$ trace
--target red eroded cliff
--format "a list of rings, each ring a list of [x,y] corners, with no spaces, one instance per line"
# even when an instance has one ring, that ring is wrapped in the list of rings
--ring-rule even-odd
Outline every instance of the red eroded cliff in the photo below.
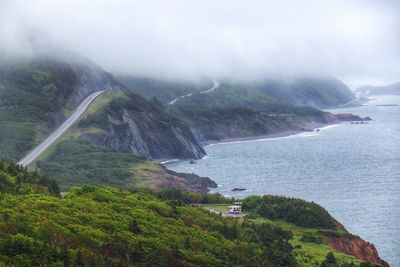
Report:
[[[356,236],[345,236],[347,237],[339,236],[331,236],[329,238],[328,245],[332,248],[336,250],[347,254],[352,255],[361,260],[367,261],[368,262],[386,267],[389,267],[389,264],[380,258],[376,248],[373,244],[366,241]]]

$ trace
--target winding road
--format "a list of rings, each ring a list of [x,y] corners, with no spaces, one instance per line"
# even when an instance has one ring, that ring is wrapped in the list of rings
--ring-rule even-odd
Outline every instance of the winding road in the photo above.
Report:
[[[84,99],[81,103],[69,118],[50,135],[38,146],[23,158],[19,163],[20,165],[27,166],[33,161],[51,145],[76,122],[85,111],[94,99],[106,91],[98,91],[93,93]]]
[[[210,89],[203,91],[200,92],[200,94],[203,94],[211,92],[218,88],[221,85],[215,80],[213,80],[213,85]],[[189,97],[193,95],[193,93],[188,93],[190,94],[183,95],[179,97],[176,98],[168,103],[169,105],[173,105],[174,104],[180,99],[185,97]]]
[[[97,91],[85,98],[69,118],[51,134],[38,146],[26,155],[23,159],[19,161],[19,164],[25,166],[29,165],[32,162],[40,155],[69,129],[82,115],[93,101],[100,95],[106,91]],[[213,85],[210,89],[199,92],[202,94],[208,93],[213,91],[218,88],[220,84],[217,81],[213,80]],[[181,98],[192,96],[192,93],[190,93],[179,97],[168,103],[171,105],[173,104]]]

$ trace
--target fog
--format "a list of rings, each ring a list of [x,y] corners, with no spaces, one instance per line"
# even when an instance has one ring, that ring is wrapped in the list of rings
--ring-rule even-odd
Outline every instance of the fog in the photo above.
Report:
[[[376,0],[336,0],[332,1],[310,0],[278,0],[242,1],[226,0],[160,1],[154,0],[134,1],[70,0],[0,1],[0,54],[11,56],[33,56],[37,45],[48,48],[60,47],[76,52],[91,59],[112,73],[188,79],[203,77],[253,79],[286,75],[329,75],[339,77],[353,86],[365,84],[383,84],[400,79],[400,1]]]

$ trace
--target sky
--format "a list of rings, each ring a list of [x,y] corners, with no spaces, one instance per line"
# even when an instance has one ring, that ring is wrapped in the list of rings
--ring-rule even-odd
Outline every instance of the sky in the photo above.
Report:
[[[193,79],[205,77],[241,79],[260,79],[280,76],[323,75],[335,76],[354,86],[369,84],[380,85],[400,80],[400,1],[390,0],[238,0],[145,0],[141,1],[129,0],[64,0],[0,0],[0,54],[30,56],[36,52],[32,43],[46,43],[76,52],[93,60],[110,72],[122,74],[183,79]]]

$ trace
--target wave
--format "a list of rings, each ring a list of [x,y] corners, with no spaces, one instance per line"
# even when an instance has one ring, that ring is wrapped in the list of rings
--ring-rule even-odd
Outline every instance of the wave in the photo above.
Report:
[[[340,125],[341,124],[334,124],[330,125],[324,126],[313,131],[307,132],[302,132],[290,134],[291,135],[272,137],[261,137],[258,139],[245,140],[231,141],[221,142],[213,144],[208,144],[207,146],[209,147],[217,145],[218,145],[239,144],[251,142],[261,142],[269,140],[271,141],[278,140],[295,138],[304,137],[310,137],[319,136],[321,132],[326,130],[331,129]],[[318,129],[320,131],[315,131]]]
[[[180,160],[178,159],[171,159],[169,160],[161,161],[158,163],[163,164],[167,164],[172,162],[176,162]]]

